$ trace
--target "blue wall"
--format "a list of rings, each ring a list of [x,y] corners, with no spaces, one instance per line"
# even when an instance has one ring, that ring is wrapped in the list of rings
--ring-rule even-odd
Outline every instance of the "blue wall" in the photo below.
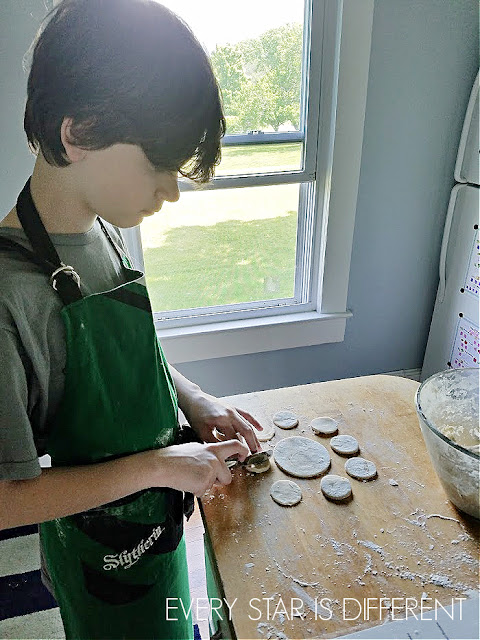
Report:
[[[23,128],[23,115],[25,104],[27,75],[23,69],[22,63],[42,19],[46,12],[45,6],[51,6],[52,1],[46,2],[39,0],[1,0],[0,5],[0,129],[1,151],[0,192],[0,219],[6,215],[15,204],[17,194],[25,183],[33,168],[34,158],[29,150]]]
[[[222,395],[395,370],[421,368],[435,296],[442,229],[453,179],[455,158],[470,90],[478,68],[478,0],[376,0],[375,6],[364,140],[351,269],[348,304],[354,315],[347,323],[345,341],[341,343],[187,363],[177,368],[208,391]],[[0,42],[2,165],[0,176],[1,212],[8,213],[33,164],[26,148],[21,124],[25,87],[21,61],[44,10],[43,0],[2,0],[0,11]]]
[[[364,139],[347,307],[355,314],[348,322],[344,343],[324,345],[190,363],[178,367],[183,373],[214,393],[230,394],[396,370],[421,368],[438,280],[438,263],[443,226],[450,192],[454,183],[453,170],[466,107],[478,66],[478,0],[376,0],[375,5]]]

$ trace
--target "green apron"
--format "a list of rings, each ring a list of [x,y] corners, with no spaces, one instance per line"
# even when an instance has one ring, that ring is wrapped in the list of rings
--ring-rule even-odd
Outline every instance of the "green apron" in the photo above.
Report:
[[[74,270],[61,263],[35,208],[27,181],[17,203],[17,213],[36,255],[33,259],[49,274],[57,271],[51,282],[65,303],[61,313],[65,328],[67,354],[64,395],[49,431],[46,449],[52,460],[52,467],[74,466],[97,463],[148,450],[170,446],[178,441],[177,395],[168,366],[156,336],[148,294],[140,279],[144,275],[131,269],[99,219],[105,233],[124,263],[128,282],[110,291],[82,297]],[[169,488],[151,488],[87,511],[39,524],[40,541],[64,625],[66,638],[85,639],[184,639],[193,638],[183,519],[186,494]]]

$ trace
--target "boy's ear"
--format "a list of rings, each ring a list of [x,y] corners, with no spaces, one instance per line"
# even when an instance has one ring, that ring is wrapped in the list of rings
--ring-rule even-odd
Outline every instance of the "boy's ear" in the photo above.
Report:
[[[87,151],[77,146],[71,142],[71,127],[73,122],[72,118],[65,117],[62,122],[60,134],[62,143],[64,147],[67,156],[70,162],[74,163],[79,161],[83,159],[86,155]]]

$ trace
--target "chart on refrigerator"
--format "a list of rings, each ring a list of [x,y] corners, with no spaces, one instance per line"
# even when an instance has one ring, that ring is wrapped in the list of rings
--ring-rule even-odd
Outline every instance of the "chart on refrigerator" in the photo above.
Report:
[[[450,360],[451,368],[461,368],[474,367],[478,366],[480,353],[479,328],[471,321],[467,317],[463,317],[458,320],[454,344]]]
[[[472,248],[464,286],[465,291],[473,295],[478,299],[480,288],[480,255],[479,232],[477,229],[474,242]]]

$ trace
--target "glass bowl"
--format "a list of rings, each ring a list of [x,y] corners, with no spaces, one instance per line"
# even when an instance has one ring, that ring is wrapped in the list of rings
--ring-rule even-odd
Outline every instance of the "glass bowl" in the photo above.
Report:
[[[479,416],[479,371],[476,367],[443,371],[435,374],[422,383],[416,392],[416,409],[423,437],[434,468],[450,500],[458,509],[480,519],[480,489],[479,485],[480,457],[478,450]]]

